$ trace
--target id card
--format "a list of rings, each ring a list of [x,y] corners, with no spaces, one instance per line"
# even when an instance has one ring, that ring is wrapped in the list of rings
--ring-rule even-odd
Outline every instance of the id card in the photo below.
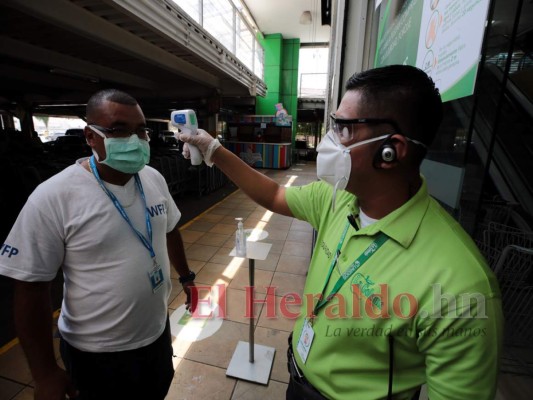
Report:
[[[152,288],[152,292],[154,293],[161,288],[164,281],[164,277],[163,272],[161,268],[158,264],[154,264],[154,267],[151,272],[148,272],[150,281]]]
[[[304,322],[303,328],[298,341],[297,348],[298,353],[305,364],[314,338],[314,332],[309,320],[306,318]]]

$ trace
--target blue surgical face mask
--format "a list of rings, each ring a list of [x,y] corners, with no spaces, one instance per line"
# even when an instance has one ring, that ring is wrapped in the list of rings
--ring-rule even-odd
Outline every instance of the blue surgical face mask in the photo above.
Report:
[[[107,138],[104,134],[94,127],[89,127],[95,132],[104,139],[104,143],[106,154],[106,158],[101,161],[98,155],[93,148],[93,153],[97,161],[110,167],[118,171],[128,174],[133,174],[138,172],[150,161],[150,148],[147,140],[142,140],[135,134],[125,138]]]

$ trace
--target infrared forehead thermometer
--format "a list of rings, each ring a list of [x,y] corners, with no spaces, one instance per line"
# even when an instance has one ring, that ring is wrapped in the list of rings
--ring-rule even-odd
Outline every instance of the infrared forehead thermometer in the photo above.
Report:
[[[173,111],[171,114],[171,124],[177,127],[181,133],[187,133],[193,135],[197,134],[198,125],[196,115],[193,109],[188,109],[184,110]],[[202,161],[202,156],[199,150],[196,146],[189,144],[189,147],[191,162],[192,165],[200,165]]]

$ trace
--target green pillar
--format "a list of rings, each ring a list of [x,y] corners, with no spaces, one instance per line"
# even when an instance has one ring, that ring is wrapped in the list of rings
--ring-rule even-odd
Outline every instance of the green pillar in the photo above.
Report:
[[[264,80],[267,86],[267,93],[265,97],[256,97],[256,114],[263,115],[274,115],[276,111],[275,105],[281,102],[293,120],[292,131],[292,138],[293,144],[297,129],[298,86],[298,75],[300,39],[283,39],[282,34],[271,34],[259,39],[264,49]]]
[[[283,104],[289,115],[291,115],[293,120],[292,129],[292,139],[293,145],[297,129],[298,88],[298,75],[299,59],[300,39],[283,39],[282,57],[281,78],[280,100]]]
[[[281,71],[282,61],[282,56],[283,38],[281,34],[264,35],[265,36],[261,43],[264,49],[264,78],[267,88],[267,93],[265,97],[256,97],[256,114],[263,115],[274,115],[276,110],[275,105],[280,102]]]

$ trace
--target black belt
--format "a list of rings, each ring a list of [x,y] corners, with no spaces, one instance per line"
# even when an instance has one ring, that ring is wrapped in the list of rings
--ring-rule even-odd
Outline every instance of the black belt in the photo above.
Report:
[[[288,340],[287,361],[288,359],[288,369],[290,376],[290,381],[288,391],[292,392],[293,398],[304,400],[328,400],[318,390],[311,385],[300,370],[296,362],[292,348],[292,333],[291,333]]]

